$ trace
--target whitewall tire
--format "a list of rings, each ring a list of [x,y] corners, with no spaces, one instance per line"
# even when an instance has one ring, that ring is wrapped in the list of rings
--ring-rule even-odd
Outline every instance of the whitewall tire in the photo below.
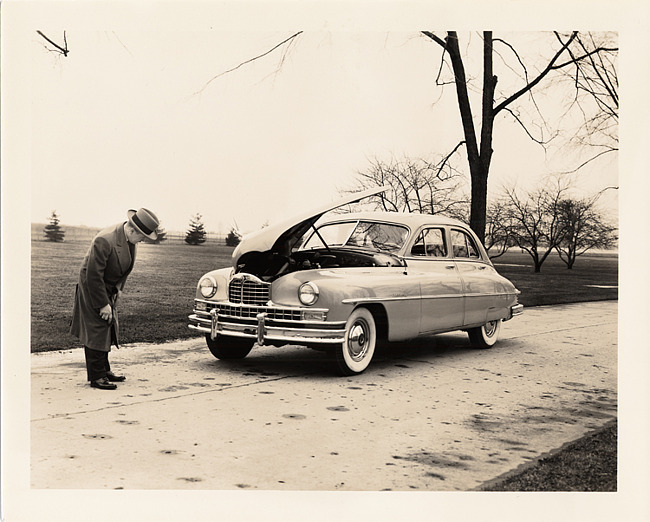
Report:
[[[502,320],[497,320],[495,321],[491,321],[479,327],[468,330],[468,334],[472,345],[477,348],[490,348],[495,345],[499,337]]]
[[[346,325],[344,342],[340,345],[334,346],[334,360],[339,373],[346,376],[360,374],[367,368],[373,357],[375,350],[377,337],[375,320],[371,312],[366,308],[361,307],[354,310],[347,321]]]

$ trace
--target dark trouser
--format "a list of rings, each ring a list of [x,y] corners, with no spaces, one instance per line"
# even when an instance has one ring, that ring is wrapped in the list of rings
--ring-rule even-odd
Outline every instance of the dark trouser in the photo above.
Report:
[[[105,377],[110,370],[110,365],[108,359],[108,352],[94,350],[84,346],[88,381],[95,381],[103,377]]]

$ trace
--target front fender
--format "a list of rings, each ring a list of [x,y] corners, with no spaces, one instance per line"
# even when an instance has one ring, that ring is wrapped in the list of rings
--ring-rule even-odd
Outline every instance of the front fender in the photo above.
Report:
[[[390,300],[404,295],[406,279],[401,268],[374,268],[357,268],[330,270],[311,270],[292,273],[280,278],[273,283],[272,296],[273,302],[278,305],[295,306],[305,307],[298,298],[298,291],[301,285],[308,281],[315,283],[319,289],[319,298],[313,306],[317,308],[328,308],[328,321],[343,321],[347,319],[354,308],[360,304],[367,303],[382,304],[384,300]],[[415,288],[411,290],[419,295],[419,288]]]
[[[209,300],[218,301],[228,300],[228,286],[232,272],[232,268],[223,268],[208,272],[199,278],[197,283],[195,297],[198,299],[205,299],[200,292],[200,282],[206,277],[212,277],[217,284],[217,293]]]

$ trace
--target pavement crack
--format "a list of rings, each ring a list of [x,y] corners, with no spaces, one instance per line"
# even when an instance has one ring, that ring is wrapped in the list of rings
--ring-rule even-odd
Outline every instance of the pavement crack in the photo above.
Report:
[[[551,329],[547,330],[542,333],[538,332],[526,333],[528,334],[511,335],[507,337],[508,340],[521,339],[531,337],[538,337],[542,335],[546,335],[556,333],[578,330],[591,328],[603,326],[607,326],[618,325],[618,322],[614,321],[610,322],[597,323],[577,326],[572,326],[564,328]]]
[[[257,380],[252,382],[206,390],[204,389],[192,392],[147,400],[136,401],[125,403],[104,405],[99,408],[81,410],[73,412],[55,414],[45,417],[30,419],[31,423],[61,418],[69,417],[113,409],[117,409],[151,403],[158,403],[170,400],[213,393],[217,393],[240,388],[244,388],[262,384],[289,379],[318,373],[320,372],[312,372],[307,374],[293,375],[288,375],[272,379]]]

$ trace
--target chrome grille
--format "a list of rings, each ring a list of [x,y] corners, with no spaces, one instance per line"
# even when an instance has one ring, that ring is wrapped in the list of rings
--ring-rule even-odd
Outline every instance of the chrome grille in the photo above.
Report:
[[[262,306],[266,305],[270,299],[270,283],[266,283],[247,279],[236,278],[231,281],[229,288],[229,298],[230,302]]]
[[[262,306],[242,305],[230,303],[196,300],[196,307],[194,311],[199,319],[205,321],[210,321],[211,311],[216,310],[220,321],[225,320],[239,321],[252,324],[257,322],[257,316],[262,313],[265,314],[266,319],[270,321],[286,321],[304,323],[305,321],[303,314],[304,310],[300,308],[286,308],[271,306]],[[323,320],[325,322],[328,310],[324,309],[316,309],[323,313]]]
[[[266,313],[268,319],[275,320],[288,320],[299,321],[302,319],[300,310],[294,310],[278,308],[261,307],[253,306],[240,306],[221,304],[213,306],[218,309],[219,315],[225,317],[246,318],[255,319],[259,313]]]

